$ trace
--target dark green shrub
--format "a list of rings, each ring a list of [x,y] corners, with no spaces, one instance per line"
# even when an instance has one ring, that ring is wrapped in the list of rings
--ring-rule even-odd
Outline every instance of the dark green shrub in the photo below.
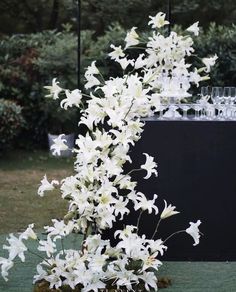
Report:
[[[24,130],[21,136],[23,140],[29,136],[31,137],[27,147],[31,144],[39,145],[47,145],[47,139],[46,135],[48,126],[51,124],[47,110],[46,102],[44,97],[45,93],[43,86],[49,84],[54,77],[63,76],[63,86],[70,88],[76,87],[77,72],[76,71],[76,38],[73,34],[66,32],[45,31],[45,32],[35,34],[7,36],[0,41],[0,95],[6,96],[10,99],[15,101],[23,107],[22,112],[27,124],[27,129]]]
[[[61,99],[57,100],[54,100],[49,98],[45,100],[45,113],[47,118],[47,122],[46,129],[48,133],[58,135],[63,133],[65,134],[76,133],[78,130],[78,124],[79,114],[80,114],[78,109],[74,108],[69,108],[65,110],[60,107],[60,103]]]
[[[213,86],[234,86],[236,83],[236,25],[228,26],[223,26],[212,23],[207,30],[202,33],[199,38],[196,38],[195,48],[196,46],[196,52],[199,56],[203,56],[217,54],[218,56],[217,64],[212,68],[211,77],[211,81],[210,81]]]
[[[0,99],[0,139],[1,143],[0,144],[0,148],[1,150],[6,148],[12,146],[14,139],[20,132],[25,125],[25,123],[24,119],[22,115],[22,108],[14,102],[9,100],[4,99]]]

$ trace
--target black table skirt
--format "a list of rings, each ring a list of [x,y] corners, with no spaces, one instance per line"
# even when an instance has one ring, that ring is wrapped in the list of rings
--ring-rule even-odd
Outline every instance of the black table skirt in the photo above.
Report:
[[[155,157],[158,167],[159,176],[146,180],[142,179],[146,172],[140,173],[133,176],[138,182],[137,190],[141,191],[151,198],[158,193],[158,205],[160,212],[164,206],[163,199],[176,206],[181,213],[162,221],[159,230],[159,237],[163,239],[176,230],[186,229],[191,221],[196,222],[199,218],[202,222],[200,229],[204,234],[198,246],[193,247],[193,239],[186,234],[180,234],[168,242],[168,251],[162,260],[199,260],[213,261],[222,260],[236,260],[236,122],[202,122],[190,121],[186,122],[180,121],[146,121],[145,129],[140,140],[132,151],[133,167],[136,168],[145,162],[145,156],[141,153],[147,153]],[[151,216],[143,215],[141,222],[141,231],[150,236],[154,231],[158,216]],[[132,213],[125,223],[131,224],[136,223],[137,217]]]

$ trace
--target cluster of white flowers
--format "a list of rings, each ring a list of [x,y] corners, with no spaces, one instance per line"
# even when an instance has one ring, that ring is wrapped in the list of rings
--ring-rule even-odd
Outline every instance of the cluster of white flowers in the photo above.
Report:
[[[80,286],[82,292],[91,291],[97,291],[109,286],[131,290],[141,284],[144,290],[157,289],[157,281],[156,272],[161,264],[158,258],[167,248],[163,239],[156,239],[158,226],[162,220],[179,213],[174,206],[165,204],[164,208],[160,214],[155,202],[158,197],[155,193],[152,200],[148,200],[144,194],[136,190],[136,182],[132,180],[131,173],[135,171],[143,171],[144,179],[148,179],[153,175],[157,176],[157,164],[151,156],[144,152],[146,162],[139,169],[125,173],[123,167],[125,163],[132,163],[130,155],[131,147],[140,139],[144,124],[141,118],[153,115],[159,108],[161,98],[173,95],[186,96],[191,84],[196,84],[209,77],[200,75],[201,72],[209,72],[217,57],[203,58],[204,67],[197,69],[186,63],[186,58],[194,52],[192,39],[189,35],[181,36],[172,31],[168,37],[161,35],[158,29],[167,24],[164,13],[159,13],[148,22],[153,27],[152,35],[148,40],[144,52],[135,59],[128,59],[128,51],[141,42],[134,26],[125,38],[126,48],[111,46],[112,50],[109,55],[112,59],[120,64],[124,72],[123,77],[111,78],[105,81],[95,63],[91,64],[85,74],[86,82],[85,88],[90,90],[90,95],[86,95],[86,105],[83,109],[80,124],[87,125],[88,131],[85,136],[79,135],[76,141],[75,154],[75,174],[62,180],[49,182],[45,175],[37,192],[40,196],[58,186],[61,192],[62,198],[69,202],[68,212],[62,221],[52,220],[53,225],[44,227],[48,237],[39,240],[38,250],[46,253],[45,259],[37,268],[38,273],[35,277],[35,282],[42,281],[48,282],[51,288],[58,288],[64,285],[69,285],[73,289]],[[37,239],[30,225],[27,230],[17,238],[12,234],[8,240],[10,246],[3,246],[9,250],[9,258],[0,258],[2,276],[7,279],[8,271],[13,265],[13,260],[17,255],[24,262],[24,253],[27,249],[23,242],[30,237]],[[132,206],[140,214],[136,226],[127,225],[123,230],[116,231],[115,236],[120,240],[116,246],[112,247],[109,240],[102,240],[101,235],[103,230],[112,228],[114,223],[129,213]],[[50,92],[49,96],[55,99],[59,98],[59,94],[65,94],[65,98],[61,102],[61,106],[66,109],[73,106],[80,107],[84,93],[79,90],[70,91],[60,88],[55,78],[52,85],[46,87]],[[62,239],[73,232],[83,233],[84,240],[80,250],[58,250],[56,243],[57,239]],[[156,228],[151,239],[139,234],[139,222],[143,212],[150,214],[154,212],[157,216]],[[198,227],[201,222],[199,220],[184,231],[193,237],[195,245],[199,243],[200,233]],[[58,154],[67,148],[62,134],[51,148]],[[198,36],[199,29],[198,22],[186,30]]]
[[[86,249],[82,252],[74,250],[65,250],[60,252],[54,257],[43,262],[37,266],[38,275],[33,279],[37,282],[43,279],[50,283],[50,288],[58,288],[64,285],[68,285],[73,289],[78,285],[82,285],[84,291],[94,291],[105,288],[108,281],[119,289],[125,287],[130,291],[133,285],[138,285],[140,281],[145,283],[147,290],[151,287],[157,289],[157,283],[154,271],[150,272],[150,267],[157,271],[161,263],[156,257],[164,252],[167,248],[161,240],[147,240],[144,235],[141,237],[135,232],[136,226],[127,226],[125,230],[120,230],[116,232],[116,236],[120,237],[120,241],[116,247],[111,247],[109,240],[103,240],[100,234],[92,235],[88,236],[84,243]],[[51,273],[46,273],[49,268]],[[136,261],[136,267],[132,265]],[[50,250],[53,252],[53,248]]]

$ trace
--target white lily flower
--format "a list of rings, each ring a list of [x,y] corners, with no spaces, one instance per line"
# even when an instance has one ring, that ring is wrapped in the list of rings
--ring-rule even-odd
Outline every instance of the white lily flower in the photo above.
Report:
[[[47,95],[45,96],[48,97],[52,97],[53,99],[57,99],[60,97],[58,96],[61,91],[63,91],[63,89],[57,85],[60,83],[56,80],[56,79],[55,77],[52,81],[52,86],[44,86],[44,88],[49,90],[50,93]]]
[[[29,226],[28,224],[28,228],[19,236],[19,239],[24,239],[26,240],[30,238],[31,239],[36,240],[37,238],[37,236],[33,230],[34,226],[34,224],[30,224]]]
[[[177,214],[181,212],[175,211],[175,209],[176,207],[171,205],[171,204],[167,206],[167,202],[164,200],[165,205],[164,209],[161,214],[160,218],[163,219],[165,219],[176,214]]]
[[[145,66],[147,61],[146,60],[144,56],[144,54],[140,54],[136,60],[135,63],[134,67],[136,68],[134,69],[139,69],[144,67]]]
[[[92,75],[88,75],[85,77],[87,82],[85,84],[85,88],[88,89],[89,89],[95,86],[100,85],[100,81],[94,76]]]
[[[154,289],[155,290],[157,290],[157,279],[154,273],[152,272],[146,272],[141,275],[139,275],[139,278],[143,280],[145,284],[145,289],[148,291],[150,291],[150,287]]]
[[[88,266],[92,273],[101,273],[102,271],[103,266],[106,264],[106,260],[110,257],[107,255],[106,255],[98,253],[99,254],[95,254],[91,259]]]
[[[39,243],[38,249],[39,251],[43,251],[46,252],[47,256],[49,257],[54,253],[57,251],[56,246],[56,245],[52,240],[50,236],[47,236],[47,240],[40,240]]]
[[[142,209],[143,211],[147,210],[149,214],[151,214],[153,209],[155,212],[155,214],[158,214],[158,209],[156,205],[155,207],[155,202],[158,196],[155,193],[152,200],[147,200],[146,196],[140,192],[139,192],[137,196],[136,202],[134,204],[134,208],[135,210]]]
[[[21,260],[23,262],[25,261],[25,257],[24,252],[28,251],[27,250],[27,248],[24,243],[23,243],[21,238],[18,238],[16,237],[12,234],[11,233],[7,239],[9,246],[3,245],[3,249],[7,249],[9,253],[9,259],[12,260],[13,260],[18,256]]]
[[[195,246],[199,244],[200,232],[198,227],[201,223],[201,222],[199,219],[196,223],[190,222],[190,227],[186,229],[186,232],[193,237],[194,240],[194,244],[193,245]]]
[[[72,232],[75,226],[74,222],[73,221],[69,221],[66,225],[65,222],[62,220],[60,221],[56,219],[52,219],[53,225],[54,226],[45,226],[44,228],[47,232],[49,237],[54,237],[53,240],[54,241],[59,238],[64,237]]]
[[[9,269],[11,269],[13,267],[14,263],[12,260],[0,257],[0,258],[1,274],[5,281],[7,282],[8,281],[8,277],[7,279],[9,272],[8,274]]]
[[[205,58],[202,59],[202,61],[205,65],[206,67],[205,72],[208,72],[206,73],[210,72],[211,67],[215,65],[216,61],[218,58],[219,57],[215,54],[213,57]]]
[[[126,58],[121,58],[123,59],[118,59],[116,60],[121,66],[124,71],[128,66],[129,65],[133,66],[134,64],[134,60],[129,60]]]
[[[130,210],[126,207],[128,203],[128,200],[124,199],[122,198],[124,197],[120,197],[119,200],[116,201],[115,205],[115,209],[114,213],[116,217],[117,216],[120,214],[120,220],[123,220],[123,216],[130,213]]]
[[[196,36],[200,35],[199,34],[199,28],[198,24],[199,26],[199,21],[196,22],[190,26],[186,29],[188,32],[191,32]]]
[[[137,34],[135,30],[137,29],[137,27],[133,27],[127,34],[125,40],[126,44],[125,48],[127,48],[131,46],[135,46],[135,45],[139,44],[139,35]]]
[[[161,12],[160,12],[155,16],[154,17],[150,16],[148,17],[152,19],[148,22],[148,25],[151,25],[154,29],[163,27],[164,26],[170,22],[165,20],[166,14],[165,14]]]
[[[55,188],[54,185],[58,185],[60,183],[56,180],[52,180],[51,183],[48,181],[46,174],[45,174],[43,179],[41,180],[41,184],[39,188],[38,189],[38,195],[42,197],[44,196],[44,192],[46,191],[50,191],[54,189]]]
[[[147,175],[143,178],[146,179],[147,179],[151,177],[152,173],[156,176],[158,175],[157,170],[155,169],[157,166],[158,165],[154,162],[154,158],[150,156],[146,153],[142,153],[146,156],[146,160],[145,164],[141,165],[141,169],[143,169],[147,171]]]
[[[112,59],[117,61],[118,60],[120,59],[118,58],[123,58],[125,55],[121,47],[122,46],[116,47],[113,45],[109,46],[114,50],[108,54],[111,58]]]
[[[125,229],[123,230],[119,230],[115,231],[114,236],[115,239],[119,234],[119,236],[120,239],[125,239],[123,238],[128,237],[138,228],[136,226],[130,225],[126,225]]]
[[[102,247],[109,243],[109,240],[102,240],[101,235],[102,234],[94,234],[96,235],[91,235],[87,237],[85,244],[86,244],[87,248],[90,252],[94,252],[100,247]]]
[[[80,90],[76,89],[70,92],[69,90],[65,90],[66,98],[61,101],[60,106],[66,110],[67,110],[68,107],[70,107],[74,106],[79,107],[82,99],[82,95]]]
[[[99,73],[99,71],[97,67],[96,66],[96,61],[93,61],[90,66],[89,65],[85,73],[85,77],[89,75],[98,75]]]
[[[37,283],[36,282],[41,280],[44,279],[45,279],[45,278],[48,274],[42,267],[39,263],[36,267],[37,273],[39,274],[35,275],[34,274],[34,279],[33,283]]]
[[[167,250],[167,246],[164,245],[162,240],[160,239],[154,240],[150,239],[152,240],[147,240],[148,243],[151,250],[151,253],[157,255],[158,255],[160,252],[161,256],[163,256],[164,252],[165,251]]]
[[[67,150],[68,148],[69,147],[65,144],[67,141],[68,140],[62,138],[66,135],[64,134],[62,134],[57,137],[58,138],[53,139],[54,144],[49,148],[52,150],[54,150],[52,154],[55,155],[56,155],[60,156],[60,152],[63,151]]]

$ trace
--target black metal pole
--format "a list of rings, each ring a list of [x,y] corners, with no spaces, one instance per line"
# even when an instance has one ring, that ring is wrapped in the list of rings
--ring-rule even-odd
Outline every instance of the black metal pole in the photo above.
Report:
[[[80,78],[81,68],[81,1],[79,0],[77,0],[77,85],[80,90],[81,82]]]
[[[168,28],[168,33],[170,36],[171,28],[171,23],[172,19],[171,10],[171,0],[168,0],[168,11],[167,15],[169,23]]]

